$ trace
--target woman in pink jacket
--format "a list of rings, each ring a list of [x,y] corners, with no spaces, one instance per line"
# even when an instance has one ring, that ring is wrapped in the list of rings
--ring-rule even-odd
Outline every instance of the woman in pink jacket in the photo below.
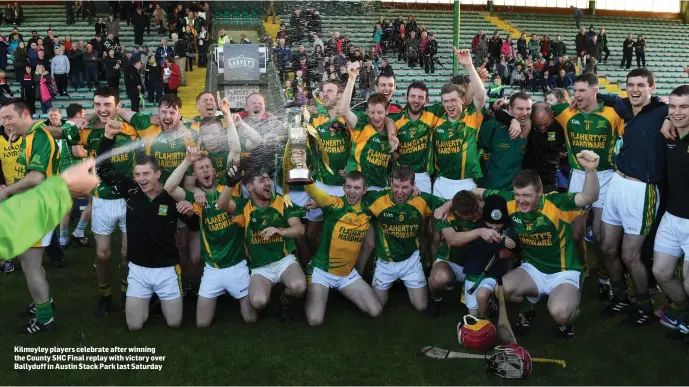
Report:
[[[501,48],[501,54],[505,56],[506,57],[510,54],[512,58],[516,58],[515,51],[515,50],[512,44],[512,37],[508,36],[506,40],[503,41]]]

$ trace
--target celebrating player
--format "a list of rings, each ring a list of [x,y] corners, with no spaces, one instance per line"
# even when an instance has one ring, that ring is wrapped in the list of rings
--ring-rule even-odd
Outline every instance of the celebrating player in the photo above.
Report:
[[[542,296],[548,295],[548,310],[558,325],[558,337],[569,338],[574,337],[574,323],[579,314],[580,286],[582,267],[577,257],[575,244],[572,235],[572,221],[577,217],[583,215],[581,209],[596,201],[599,193],[598,176],[596,170],[600,157],[592,151],[583,151],[576,155],[576,164],[585,170],[584,186],[582,192],[565,194],[552,193],[544,195],[540,178],[537,173],[527,170],[519,172],[513,181],[514,192],[476,189],[475,194],[484,199],[492,195],[498,195],[508,200],[508,211],[522,247],[522,254],[524,261],[519,267],[503,276],[503,284],[506,297],[513,302],[523,303],[518,319],[517,326],[522,333],[528,332],[534,315],[533,306]]]
[[[224,192],[218,200],[218,208],[235,215],[232,220],[244,229],[244,240],[247,252],[250,258],[251,276],[249,287],[249,299],[252,307],[260,312],[267,307],[273,286],[280,282],[286,286],[281,296],[281,321],[288,324],[295,320],[291,305],[294,298],[301,298],[306,290],[306,279],[294,254],[296,249],[294,240],[302,237],[305,231],[300,219],[304,214],[303,208],[287,204],[282,195],[273,192],[273,183],[268,172],[260,165],[250,165],[254,170],[244,170],[244,183],[250,195],[250,200],[233,197],[230,192]]]
[[[392,188],[373,193],[366,197],[365,204],[371,214],[376,220],[375,228],[376,234],[376,265],[373,286],[375,292],[383,306],[388,302],[388,291],[395,280],[401,280],[407,288],[411,303],[419,311],[425,310],[427,306],[427,297],[426,279],[421,263],[420,250],[420,239],[421,229],[425,218],[429,217],[441,203],[442,199],[422,192],[420,196],[412,197],[412,192],[415,186],[415,174],[412,168],[408,166],[396,166],[392,174]]]
[[[3,121],[5,129],[11,137],[18,136],[22,138],[20,153],[15,166],[14,183],[0,191],[0,201],[28,190],[40,184],[45,178],[57,175],[59,164],[59,155],[56,141],[41,121],[33,123],[31,111],[28,105],[22,100],[14,99],[6,103],[0,110],[0,117]],[[56,329],[49,286],[42,263],[44,248],[50,244],[53,233],[53,230],[21,255],[20,259],[22,266],[33,301],[30,311],[34,308],[36,316],[29,321],[28,325],[20,330],[21,333],[31,334],[57,330]]]
[[[362,311],[373,317],[378,317],[382,312],[382,306],[371,288],[360,276],[354,267],[357,261],[362,242],[370,226],[370,217],[362,207],[361,201],[366,191],[366,178],[361,172],[353,171],[344,178],[343,189],[344,195],[340,196],[329,195],[313,184],[306,186],[306,192],[322,208],[325,218],[322,238],[317,252],[309,264],[307,270],[308,289],[306,307],[306,315],[309,325],[316,326],[323,323],[330,288],[336,288]]]

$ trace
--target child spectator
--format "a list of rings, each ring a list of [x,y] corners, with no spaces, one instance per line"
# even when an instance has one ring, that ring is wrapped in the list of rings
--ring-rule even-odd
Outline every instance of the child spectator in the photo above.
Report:
[[[304,86],[299,86],[297,87],[296,100],[296,101],[299,107],[303,106],[307,104],[308,100]]]
[[[382,28],[380,23],[378,23],[373,34],[373,41],[375,45],[374,48],[374,54],[377,54],[382,55],[383,53],[381,47],[382,33]]]

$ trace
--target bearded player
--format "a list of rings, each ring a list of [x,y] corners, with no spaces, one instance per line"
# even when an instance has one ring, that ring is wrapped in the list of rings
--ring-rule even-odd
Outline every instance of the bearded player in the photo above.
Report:
[[[34,124],[29,106],[23,100],[15,99],[6,103],[0,110],[0,118],[4,123],[4,127],[10,137],[22,137],[20,152],[15,168],[14,183],[0,191],[0,202],[12,196],[26,191],[38,185],[47,178],[58,174],[59,160],[58,147],[56,141],[40,120]],[[45,247],[49,245],[52,237],[52,231],[21,255],[20,260],[35,307],[36,316],[29,321],[26,327],[20,329],[21,333],[31,334],[52,331],[56,329],[49,286],[42,263],[42,258]]]
[[[593,205],[593,229],[598,266],[603,267],[603,257],[599,250],[601,239],[601,222],[608,186],[614,174],[614,149],[617,141],[624,131],[624,121],[617,114],[613,108],[604,106],[597,101],[598,88],[598,78],[595,74],[585,73],[575,78],[574,89],[576,108],[570,108],[568,104],[561,104],[552,106],[556,120],[564,130],[565,139],[570,166],[572,170],[569,185],[569,192],[579,192],[583,189],[586,172],[583,166],[579,165],[576,155],[583,150],[590,149],[599,155],[598,177],[600,184],[600,194],[597,200]],[[586,217],[582,216],[574,222],[573,228],[575,241],[578,247],[578,253],[583,266],[586,261],[586,246],[584,238],[586,230]],[[614,315],[618,301],[613,301],[602,314],[609,316]],[[607,284],[600,283],[599,292],[609,294],[610,290]]]
[[[234,188],[230,184],[221,185],[219,181],[211,158],[199,152],[198,148],[189,148],[185,159],[173,173],[165,184],[165,188],[176,201],[193,201],[193,193],[186,191],[179,186],[189,167],[193,167],[193,175],[196,180],[196,185],[206,192],[207,201],[205,205],[194,203],[194,211],[200,216],[202,247],[201,255],[205,263],[199,291],[196,316],[197,326],[202,328],[210,326],[214,316],[218,297],[226,292],[239,301],[241,314],[245,322],[256,322],[258,315],[249,302],[248,293],[250,276],[243,244],[243,237],[241,228],[233,222],[228,213],[218,208],[217,204],[224,192],[232,192]],[[226,115],[229,124],[224,133],[216,130],[218,128],[206,128],[206,117],[202,122],[201,130],[206,132],[207,139],[218,143],[229,142],[228,165],[239,162],[240,154],[239,138],[230,113]],[[229,103],[223,99],[223,105],[229,113]]]
[[[307,271],[308,290],[306,304],[306,315],[309,325],[317,326],[323,323],[330,289],[337,289],[363,312],[373,317],[378,317],[382,312],[382,307],[372,288],[362,279],[354,267],[357,261],[362,243],[370,225],[370,215],[363,209],[361,201],[366,191],[366,178],[361,172],[352,171],[345,177],[342,190],[345,194],[341,196],[330,195],[319,188],[317,184],[306,185],[306,192],[321,208],[325,218],[322,237],[318,250],[308,266]]]
[[[244,241],[250,260],[251,277],[249,285],[249,299],[252,307],[259,311],[264,310],[268,305],[273,287],[280,282],[286,287],[280,298],[281,306],[281,322],[290,323],[294,321],[294,315],[292,305],[294,299],[303,297],[306,290],[306,278],[295,256],[295,240],[302,237],[305,232],[300,218],[306,215],[301,207],[287,204],[282,195],[275,193],[273,189],[273,182],[267,169],[250,161],[245,164],[253,169],[243,169],[244,174],[243,181],[251,197],[247,200],[232,196],[228,193],[222,196],[218,203],[219,208],[234,215],[233,221],[244,229]]]

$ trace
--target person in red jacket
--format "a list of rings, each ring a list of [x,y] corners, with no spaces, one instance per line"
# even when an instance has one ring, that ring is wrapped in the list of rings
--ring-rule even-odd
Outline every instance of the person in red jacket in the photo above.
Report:
[[[165,94],[172,94],[177,95],[177,89],[179,88],[181,81],[181,71],[179,66],[177,65],[172,57],[168,56],[164,64],[162,78],[163,76],[164,90]]]

